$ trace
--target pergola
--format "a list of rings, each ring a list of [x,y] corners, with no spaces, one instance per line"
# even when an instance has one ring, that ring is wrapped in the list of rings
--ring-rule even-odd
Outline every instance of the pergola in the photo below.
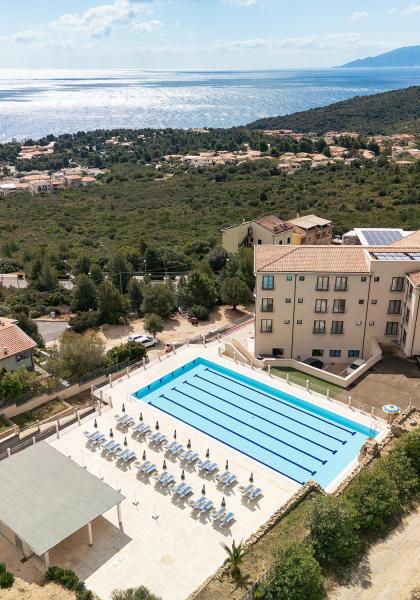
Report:
[[[0,530],[6,528],[14,534],[16,546],[21,547],[25,556],[32,552],[44,558],[47,569],[49,565],[49,551],[58,544],[83,527],[87,527],[89,545],[93,545],[92,521],[117,505],[118,521],[121,527],[121,503],[125,498],[124,496],[45,442],[40,442],[5,459],[0,462]]]

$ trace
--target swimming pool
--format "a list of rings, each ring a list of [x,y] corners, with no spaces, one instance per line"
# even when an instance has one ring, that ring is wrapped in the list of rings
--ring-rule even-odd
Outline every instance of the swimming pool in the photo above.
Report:
[[[312,479],[324,487],[328,486],[358,454],[367,437],[375,437],[379,432],[342,416],[200,357],[190,362],[135,392],[134,397],[153,406],[204,433],[222,442],[300,484]]]

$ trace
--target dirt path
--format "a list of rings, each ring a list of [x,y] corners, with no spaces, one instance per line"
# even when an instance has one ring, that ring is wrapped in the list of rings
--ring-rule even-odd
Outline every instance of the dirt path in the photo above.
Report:
[[[330,594],[329,600],[392,600],[409,600],[413,589],[420,587],[420,509],[410,514],[396,530],[384,541],[376,545],[370,550],[366,562],[362,564],[353,578],[353,583],[349,586],[338,588]]]

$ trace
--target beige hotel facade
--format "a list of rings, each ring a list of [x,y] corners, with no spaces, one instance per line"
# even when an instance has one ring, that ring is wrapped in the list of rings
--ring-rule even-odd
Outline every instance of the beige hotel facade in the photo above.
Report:
[[[264,245],[255,247],[256,296],[255,319],[255,354],[302,360],[309,357],[318,357],[325,362],[350,362],[356,358],[370,358],[373,339],[380,344],[397,345],[407,357],[420,355],[419,301],[420,297],[420,246],[383,246],[373,247],[351,246],[285,246]]]

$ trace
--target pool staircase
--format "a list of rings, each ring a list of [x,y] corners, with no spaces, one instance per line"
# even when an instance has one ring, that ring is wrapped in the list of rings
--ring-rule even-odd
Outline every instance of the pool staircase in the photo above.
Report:
[[[236,361],[244,363],[257,368],[263,368],[264,364],[263,362],[255,358],[241,343],[234,339],[229,340],[231,341],[225,341],[224,344],[225,347],[223,353],[226,357],[232,358]]]

